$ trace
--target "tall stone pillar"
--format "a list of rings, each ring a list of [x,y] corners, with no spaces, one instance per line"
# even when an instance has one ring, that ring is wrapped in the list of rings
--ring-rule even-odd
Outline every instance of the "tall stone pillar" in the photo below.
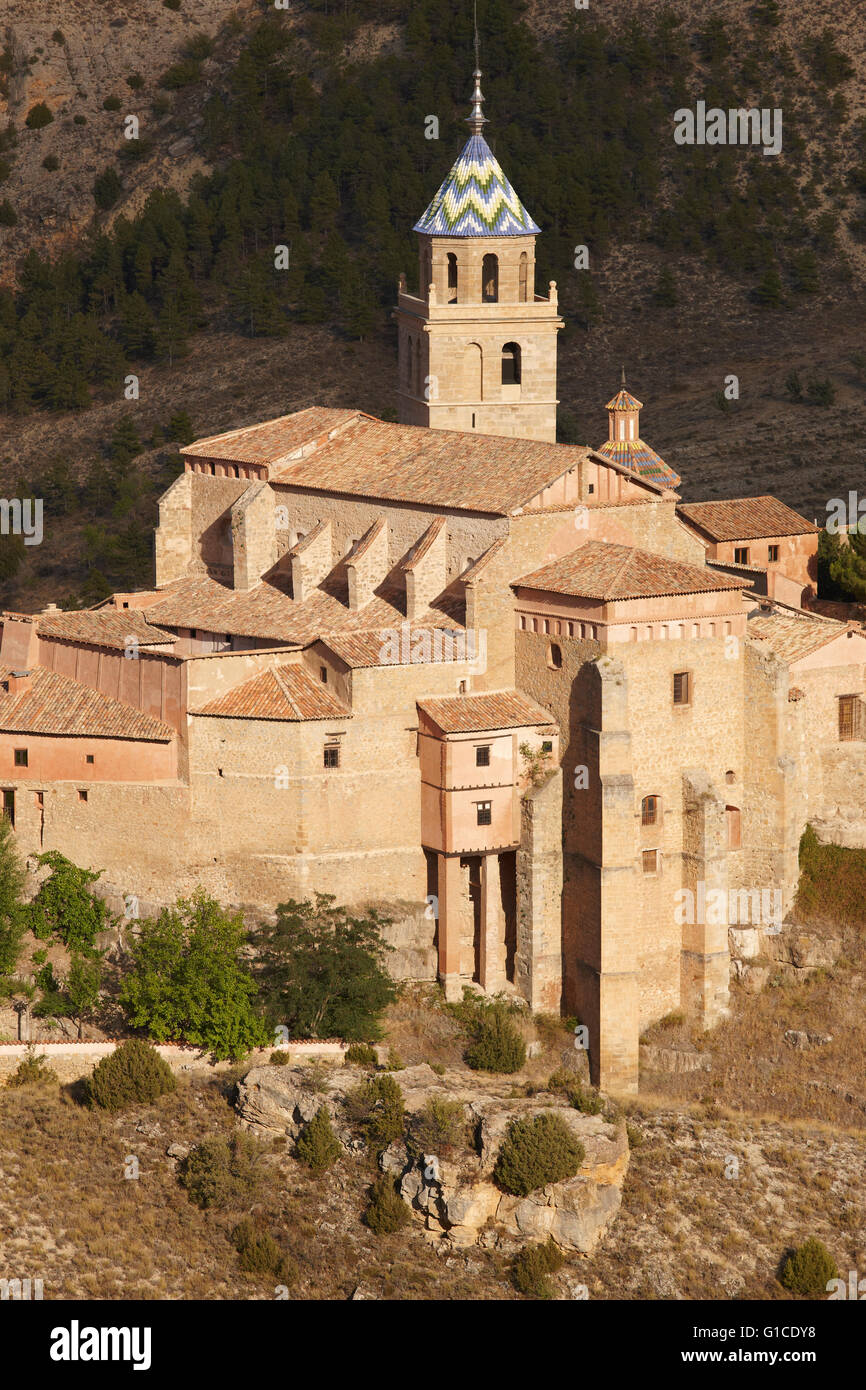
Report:
[[[479,983],[482,989],[492,994],[502,991],[506,983],[506,921],[503,907],[498,854],[483,856],[481,864],[481,895],[479,969]]]
[[[728,895],[729,891],[727,829],[725,799],[715,790],[708,775],[699,770],[683,774],[684,805],[683,857],[684,885],[692,895],[684,902],[681,965],[681,1003],[687,1012],[698,1017],[705,1027],[710,1027],[727,1014],[729,1001]]]
[[[438,939],[438,976],[444,986],[446,999],[450,1002],[460,1000],[462,996],[461,961],[461,950],[463,927],[463,895],[462,876],[458,857],[438,854],[438,896],[439,902]]]

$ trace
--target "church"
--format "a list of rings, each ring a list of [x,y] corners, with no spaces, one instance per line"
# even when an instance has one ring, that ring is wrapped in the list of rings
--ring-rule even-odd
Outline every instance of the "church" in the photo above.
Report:
[[[597,447],[556,444],[558,290],[535,287],[536,226],[488,145],[477,70],[466,146],[418,223],[419,294],[401,278],[397,304],[399,421],[321,405],[199,440],[183,450],[184,469],[160,500],[153,586],[81,611],[3,612],[0,645],[0,761],[3,807],[25,856],[54,849],[101,873],[108,892],[147,911],[201,885],[222,901],[254,910],[320,892],[383,912],[395,976],[440,982],[450,999],[467,987],[522,997],[533,1010],[569,1013],[587,1027],[592,1080],[615,1093],[637,1089],[640,1032],[674,1009],[711,1026],[729,1010],[730,932],[758,921],[767,901],[787,912],[798,886],[798,841],[808,822],[827,840],[866,843],[863,697],[866,638],[860,627],[809,611],[816,585],[818,529],[772,496],[683,504],[676,471],[642,438],[641,404],[624,377],[605,407],[608,434]],[[705,911],[711,897],[733,911]]]

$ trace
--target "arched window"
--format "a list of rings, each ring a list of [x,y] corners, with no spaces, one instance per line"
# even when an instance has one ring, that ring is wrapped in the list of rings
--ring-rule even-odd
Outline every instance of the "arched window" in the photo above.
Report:
[[[492,253],[484,254],[482,266],[482,301],[489,303],[498,301],[498,256]]]
[[[658,823],[660,816],[660,798],[654,794],[643,798],[641,805],[641,822],[642,826],[651,826]]]
[[[448,284],[448,303],[456,303],[458,298],[458,265],[456,253],[450,252],[447,256]]]
[[[732,850],[741,848],[741,814],[740,809],[732,806],[726,806],[726,817],[728,833],[728,848]]]
[[[479,344],[471,343],[464,348],[463,381],[465,398],[470,401],[480,401],[483,397],[482,366],[482,350]]]
[[[519,298],[520,302],[527,302],[528,296],[528,257],[526,251],[521,254],[519,265]]]
[[[521,349],[518,343],[510,342],[505,344],[502,350],[502,363],[501,380],[503,385],[519,384],[521,380]]]

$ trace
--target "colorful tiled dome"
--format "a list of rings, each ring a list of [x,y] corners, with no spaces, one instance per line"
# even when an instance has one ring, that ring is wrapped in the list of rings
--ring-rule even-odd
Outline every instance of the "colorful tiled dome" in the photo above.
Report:
[[[606,409],[611,414],[610,437],[595,451],[600,455],[654,482],[674,489],[682,480],[668,464],[638,436],[639,414],[643,404],[626,389],[625,371],[623,367],[620,391],[607,404]],[[633,419],[626,420],[618,427],[616,417],[622,415],[634,415]],[[617,437],[625,432],[627,423],[629,438]]]
[[[473,134],[425,212],[413,229],[420,233],[458,237],[501,236],[522,236],[539,234],[540,229],[524,208],[483,136],[479,134]]]
[[[643,404],[634,397],[623,387],[612,400],[608,402],[605,408],[609,411],[626,410],[639,410],[643,408]]]

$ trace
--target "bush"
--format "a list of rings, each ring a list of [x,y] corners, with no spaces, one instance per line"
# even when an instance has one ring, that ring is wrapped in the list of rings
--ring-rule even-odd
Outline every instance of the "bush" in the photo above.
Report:
[[[83,114],[79,113],[73,116],[73,123],[79,126],[83,126],[87,124],[87,118]]]
[[[345,1062],[350,1065],[373,1066],[378,1066],[378,1057],[374,1048],[368,1044],[362,1043],[355,1043],[347,1048],[345,1055]]]
[[[832,1256],[823,1243],[815,1238],[810,1238],[785,1259],[780,1281],[784,1287],[797,1294],[813,1298],[826,1296],[829,1281],[838,1277],[838,1269]]]
[[[139,91],[144,85],[145,81],[142,75],[137,72],[133,72],[126,77],[126,84],[134,91]]]
[[[361,1125],[371,1147],[380,1151],[403,1135],[405,1113],[402,1089],[390,1074],[383,1074],[372,1077],[361,1086],[353,1090],[347,1097],[347,1106],[350,1118]]]
[[[228,1138],[221,1136],[210,1136],[201,1141],[179,1165],[179,1180],[194,1201],[203,1208],[223,1208],[248,1205],[255,1197],[261,1185],[260,1152],[256,1141],[243,1132]]]
[[[327,1108],[322,1106],[298,1138],[296,1146],[296,1157],[315,1172],[322,1172],[329,1168],[342,1155],[342,1147],[332,1127]]]
[[[181,8],[182,0],[163,0],[163,6],[171,11],[178,12]]]
[[[550,1240],[544,1245],[535,1245],[527,1247],[516,1256],[511,1267],[511,1280],[514,1287],[525,1296],[536,1299],[550,1299],[555,1295],[547,1276],[557,1272],[564,1263],[564,1258],[554,1242]]]
[[[110,95],[104,99],[102,105],[104,110],[112,112],[115,111],[120,110],[122,104],[120,98],[115,95]]]
[[[169,91],[179,90],[201,79],[201,67],[199,61],[192,59],[185,59],[168,67],[159,79],[159,87]]]
[[[38,1055],[30,1048],[16,1070],[8,1079],[6,1085],[11,1088],[18,1088],[28,1086],[41,1086],[57,1084],[58,1080],[56,1073],[47,1064],[49,1059],[43,1054]]]
[[[564,1094],[575,1109],[587,1114],[600,1114],[604,1107],[602,1099],[591,1089],[585,1088],[576,1073],[561,1068],[552,1074],[547,1083],[547,1091]]]
[[[94,180],[93,195],[98,208],[102,210],[107,210],[115,204],[122,191],[122,181],[114,168],[108,167]]]
[[[25,118],[25,125],[29,128],[35,130],[41,129],[53,122],[54,118],[52,112],[44,102],[40,102],[32,107]]]
[[[370,1201],[363,1218],[366,1225],[377,1235],[394,1233],[406,1226],[410,1219],[410,1214],[405,1204],[397,1193],[392,1179],[385,1174],[370,1188]]]
[[[159,1096],[176,1090],[176,1080],[168,1064],[149,1043],[142,1039],[130,1039],[100,1061],[92,1073],[89,1083],[89,1095],[92,1103],[108,1111],[117,1111],[131,1105],[153,1103]]]
[[[495,1005],[480,1012],[472,1027],[473,1039],[464,1056],[467,1065],[472,1069],[503,1073],[515,1073],[525,1065],[526,1053],[524,1040],[503,1006]]]
[[[585,1157],[583,1145],[573,1137],[562,1118],[553,1112],[546,1112],[530,1120],[515,1120],[510,1123],[494,1167],[494,1176],[500,1186],[513,1195],[524,1196],[550,1183],[564,1180],[576,1176]]]
[[[55,155],[49,154],[42,160],[42,167],[51,172],[56,171],[59,167],[59,160]]]
[[[291,1056],[290,1052],[272,1051],[269,1057],[269,1061],[270,1065],[279,1066],[291,1065]]]
[[[0,226],[5,226],[9,227],[17,225],[18,219],[17,214],[8,199],[0,203]]]
[[[413,1149],[419,1153],[439,1154],[450,1149],[467,1146],[469,1139],[469,1127],[463,1102],[433,1096],[425,1105],[421,1112],[410,1121],[410,1136]]]
[[[240,1268],[247,1272],[257,1274],[269,1274],[280,1277],[284,1267],[289,1264],[272,1234],[257,1221],[247,1218],[238,1224],[231,1233],[231,1240],[238,1252]]]

